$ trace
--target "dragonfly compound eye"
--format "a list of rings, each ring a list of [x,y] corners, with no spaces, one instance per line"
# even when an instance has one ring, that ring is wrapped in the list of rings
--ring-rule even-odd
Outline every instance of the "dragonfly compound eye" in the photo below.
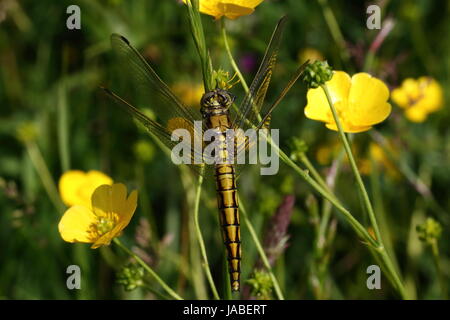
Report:
[[[216,100],[215,93],[215,92],[211,91],[213,92],[208,92],[203,95],[201,99],[201,105],[205,107],[215,106],[214,105]]]
[[[228,107],[234,102],[235,98],[235,96],[230,93],[229,92],[224,90],[220,90],[218,93],[218,100],[221,106],[225,106]]]

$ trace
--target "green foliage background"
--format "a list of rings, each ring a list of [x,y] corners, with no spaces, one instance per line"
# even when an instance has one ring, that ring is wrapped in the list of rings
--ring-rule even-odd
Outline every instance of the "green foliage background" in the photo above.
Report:
[[[183,80],[201,84],[201,70],[189,29],[186,8],[176,0],[124,1],[24,1],[2,0],[0,7],[0,299],[105,299],[152,298],[143,287],[127,293],[115,281],[115,267],[129,260],[113,246],[92,251],[88,245],[64,243],[58,234],[57,225],[62,213],[51,187],[66,169],[101,170],[116,180],[140,191],[139,208],[122,238],[129,247],[135,246],[141,219],[149,220],[151,237],[145,251],[158,274],[185,298],[197,298],[199,289],[193,286],[191,269],[196,271],[192,253],[197,251],[189,226],[189,199],[194,191],[192,178],[179,170],[142,129],[104,96],[98,86],[105,85],[132,97],[135,93],[123,69],[116,65],[110,50],[109,35],[114,32],[125,35],[152,63],[160,76],[171,86]],[[450,7],[448,1],[384,1],[383,16],[394,18],[396,25],[376,55],[371,72],[385,81],[392,89],[407,77],[432,76],[440,82],[445,92],[445,107],[420,124],[408,123],[400,109],[394,106],[392,115],[376,129],[397,146],[399,164],[406,165],[430,187],[436,201],[430,201],[420,195],[402,173],[394,179],[381,167],[364,178],[378,211],[384,211],[383,233],[389,235],[408,291],[412,296],[422,299],[440,298],[439,284],[431,253],[418,239],[415,226],[431,215],[443,225],[443,233],[440,243],[442,269],[447,283],[449,275],[450,143],[449,119],[449,55]],[[341,61],[342,52],[333,40],[318,1],[266,0],[252,15],[226,22],[236,60],[248,57],[259,63],[277,19],[288,12],[289,18],[276,71],[267,99],[272,102],[298,64],[298,52],[305,48],[317,48],[335,69],[353,73],[362,71],[365,54],[378,31],[366,29],[366,1],[329,1],[349,48],[350,62]],[[275,273],[288,299],[313,299],[318,297],[314,289],[314,224],[305,202],[312,189],[296,176],[291,169],[282,164],[276,176],[260,176],[257,168],[247,170],[238,181],[242,198],[260,237],[264,238],[268,222],[285,195],[295,194],[296,203],[289,230],[289,246],[274,266]],[[397,297],[384,277],[381,290],[368,290],[366,268],[376,262],[338,213],[334,212],[338,223],[336,236],[329,250],[330,262],[327,268],[327,299],[389,299]],[[281,128],[281,147],[289,153],[292,137],[302,138],[308,145],[308,155],[316,167],[325,173],[328,167],[317,163],[315,155],[319,147],[331,145],[337,140],[337,134],[326,129],[323,124],[306,119],[303,114],[306,90],[299,82],[273,114],[273,128]],[[200,208],[201,224],[214,277],[219,287],[223,287],[223,255],[213,183],[209,180],[205,185]],[[350,170],[345,163],[337,182],[337,194],[360,221],[369,222],[361,207]],[[208,16],[203,16],[204,27],[214,67],[232,71],[225,54],[219,24]],[[250,277],[258,254],[247,232],[243,227],[243,281]],[[81,265],[83,289],[71,291],[66,288],[66,267],[72,264]],[[80,31],[66,29],[66,8],[72,4],[80,5],[82,26]],[[353,137],[359,156],[366,157],[371,135],[364,133]],[[149,160],[136,150],[136,143],[150,143]],[[256,70],[243,74],[249,83]],[[232,91],[239,97],[243,96],[237,84]],[[52,180],[45,180],[45,166]],[[151,280],[149,286],[159,289]]]

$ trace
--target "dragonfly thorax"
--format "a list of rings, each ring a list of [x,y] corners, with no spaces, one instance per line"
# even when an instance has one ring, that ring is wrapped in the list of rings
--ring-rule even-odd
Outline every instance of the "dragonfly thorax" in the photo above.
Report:
[[[227,91],[222,89],[215,89],[215,90],[207,92],[202,96],[201,101],[201,112],[204,117],[223,114],[227,112],[229,108],[233,103],[235,99],[234,95]]]

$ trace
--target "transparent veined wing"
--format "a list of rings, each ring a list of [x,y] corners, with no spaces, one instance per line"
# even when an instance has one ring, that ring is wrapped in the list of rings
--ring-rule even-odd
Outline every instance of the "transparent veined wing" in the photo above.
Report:
[[[301,76],[308,65],[310,60],[305,61],[296,71],[274,102],[267,107],[261,114],[261,118],[259,122],[256,126],[256,129],[268,128],[269,126],[271,115],[273,111],[280,103],[292,87]]]
[[[251,128],[258,130],[262,128],[269,128],[272,112],[280,103],[302,74],[309,62],[307,61],[299,67],[276,99],[272,104],[264,104],[265,98],[276,62],[279,48],[286,21],[286,17],[282,17],[279,21],[272,35],[257,73],[249,89],[249,91],[240,105],[233,122],[235,129],[240,128],[244,129]],[[255,140],[240,140],[244,143],[237,143],[236,148],[236,155],[248,151],[255,146]]]
[[[280,103],[292,87],[300,77],[309,63],[309,59],[299,67],[276,99],[272,104],[268,104],[265,112],[260,118],[258,123],[253,126],[257,133],[260,129],[269,129],[271,117],[273,111]],[[257,143],[257,139],[246,139],[241,136],[240,139],[237,139],[235,150],[237,157],[241,156],[245,153],[251,153],[251,149],[256,147]]]
[[[203,146],[200,134],[201,127],[197,129],[199,130],[191,133],[191,125],[183,118],[174,118],[180,120],[179,124],[175,124],[177,129],[185,129],[189,134],[190,138],[186,140],[182,135],[178,136],[171,131],[171,126],[167,127],[163,126],[159,123],[151,119],[150,118],[128,102],[107,88],[102,87],[106,94],[144,126],[149,132],[153,136],[157,139],[167,148],[166,150],[169,154],[177,145],[181,148],[185,148],[188,152],[186,153],[189,159],[183,161],[183,164],[192,164],[191,168],[200,173],[198,166],[203,163],[205,159],[204,156],[200,150],[195,149],[195,143],[198,143]],[[177,139],[173,140],[174,135]],[[196,142],[193,141],[197,138]]]
[[[268,89],[277,57],[283,31],[284,30],[287,18],[283,17],[278,22],[272,35],[259,68],[249,88],[249,92],[245,96],[238,108],[234,117],[233,122],[234,127],[245,129],[256,126],[265,115],[261,115],[265,97]]]
[[[120,66],[129,76],[133,83],[137,88],[139,94],[151,100],[151,109],[157,118],[153,121],[131,103],[114,93],[108,89],[103,88],[106,93],[143,125],[171,151],[175,146],[181,144],[186,150],[190,150],[190,154],[191,162],[196,164],[203,160],[201,150],[195,149],[195,143],[202,144],[203,128],[195,125],[195,121],[202,123],[201,115],[198,110],[184,105],[156,73],[153,69],[142,56],[129,42],[126,38],[117,34],[112,34],[111,39],[112,47],[119,60]],[[188,132],[192,138],[186,139],[178,135],[179,141],[172,141],[171,137],[176,129],[182,129]]]
[[[182,118],[190,122],[197,120],[201,121],[201,114],[197,109],[190,107],[184,105],[156,73],[145,59],[129,42],[125,37],[117,34],[111,34],[111,45],[119,61],[121,69],[128,74],[134,85],[136,85],[140,95],[151,99],[152,103],[151,109],[157,117],[157,121],[166,127],[170,119],[177,118]]]

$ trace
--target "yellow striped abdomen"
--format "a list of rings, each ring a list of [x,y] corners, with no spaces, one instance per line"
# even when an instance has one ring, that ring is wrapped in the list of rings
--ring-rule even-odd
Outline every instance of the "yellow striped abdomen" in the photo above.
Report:
[[[229,164],[219,164],[215,166],[215,171],[217,190],[217,195],[220,221],[222,228],[223,241],[226,247],[229,267],[231,285],[232,291],[239,291],[240,287],[240,274],[241,252],[240,227],[237,192],[234,167]]]

